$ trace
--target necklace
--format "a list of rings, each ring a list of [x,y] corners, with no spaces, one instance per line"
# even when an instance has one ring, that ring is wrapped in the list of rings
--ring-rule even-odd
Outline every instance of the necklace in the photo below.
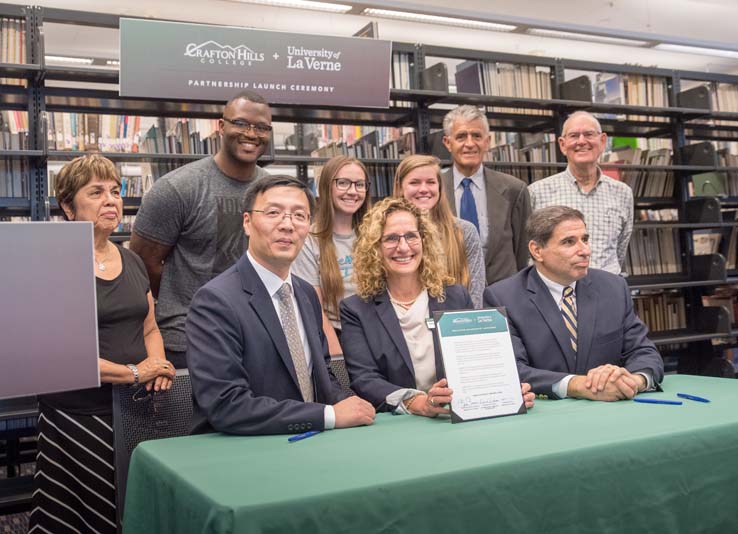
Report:
[[[405,309],[409,309],[416,302],[417,298],[417,297],[413,298],[412,300],[403,302],[403,301],[396,300],[388,291],[389,296],[392,303],[397,305]]]
[[[109,260],[109,258],[108,254],[106,253],[104,257],[98,261],[97,257],[94,258],[97,269],[101,271],[106,271],[106,267],[105,262]],[[107,248],[106,251],[107,252]]]

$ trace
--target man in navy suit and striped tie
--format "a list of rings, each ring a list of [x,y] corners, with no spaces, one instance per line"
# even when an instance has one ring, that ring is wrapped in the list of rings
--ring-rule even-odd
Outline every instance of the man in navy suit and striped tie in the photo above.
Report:
[[[630,399],[641,392],[656,389],[663,378],[663,361],[655,346],[647,337],[648,329],[635,314],[629,288],[622,277],[601,270],[589,268],[591,252],[583,214],[578,210],[561,206],[552,206],[534,212],[528,219],[526,230],[529,239],[528,248],[534,264],[511,277],[489,286],[484,293],[484,306],[506,307],[513,344],[521,381],[530,383],[533,391],[541,397],[558,399],[570,397],[609,401]]]

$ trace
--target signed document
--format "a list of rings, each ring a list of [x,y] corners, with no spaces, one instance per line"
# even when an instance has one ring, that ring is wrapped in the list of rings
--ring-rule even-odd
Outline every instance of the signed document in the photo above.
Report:
[[[453,390],[453,399],[451,405],[451,418],[454,423],[478,419],[527,413],[521,391],[520,383],[506,316],[503,309],[477,310],[434,312],[434,319],[436,327],[434,331],[440,346],[448,384]]]

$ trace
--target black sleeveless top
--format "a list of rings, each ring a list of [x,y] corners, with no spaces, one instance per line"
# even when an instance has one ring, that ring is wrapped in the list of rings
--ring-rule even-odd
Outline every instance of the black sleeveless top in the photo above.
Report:
[[[96,279],[99,354],[101,358],[119,364],[137,364],[147,357],[144,343],[143,330],[144,320],[149,310],[147,295],[149,288],[148,276],[142,260],[134,253],[116,244],[121,255],[122,263],[122,271],[114,280]],[[49,406],[80,415],[112,415],[112,388],[110,383],[103,383],[100,387],[40,396],[39,401]]]

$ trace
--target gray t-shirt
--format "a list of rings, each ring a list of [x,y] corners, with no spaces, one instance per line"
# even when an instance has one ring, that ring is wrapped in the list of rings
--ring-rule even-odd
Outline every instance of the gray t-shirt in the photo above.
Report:
[[[232,265],[246,251],[247,243],[242,224],[243,216],[242,204],[245,191],[253,180],[246,182],[230,178],[221,171],[210,156],[183,166],[158,179],[143,199],[134,224],[134,231],[144,238],[173,248],[169,256],[165,259],[156,309],[156,318],[167,350],[186,351],[185,321],[192,297],[199,288]],[[268,174],[257,165],[254,179],[258,179]]]
[[[320,255],[318,239],[312,235],[309,235],[300,253],[292,265],[291,272],[316,287],[320,287]],[[334,233],[333,236],[339,268],[344,283],[344,293],[340,300],[355,294],[355,285],[353,278],[352,248],[357,235],[353,232],[351,234],[343,235]],[[334,327],[340,329],[340,322],[337,311],[325,310],[329,320]]]

